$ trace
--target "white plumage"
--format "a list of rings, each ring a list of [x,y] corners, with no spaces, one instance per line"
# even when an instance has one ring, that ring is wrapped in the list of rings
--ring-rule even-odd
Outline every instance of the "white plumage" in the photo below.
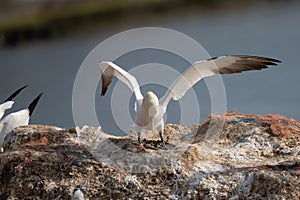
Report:
[[[5,111],[11,108],[12,108],[12,107],[14,103],[14,101],[7,101],[3,103],[0,105],[0,118],[1,120],[3,116],[5,112]]]
[[[86,199],[84,197],[84,191],[82,191],[86,189],[82,188],[83,187],[79,185],[75,187],[73,191],[72,198],[70,199],[75,200],[82,200]]]
[[[176,80],[169,90],[164,96],[159,103],[158,97],[152,92],[147,92],[145,96],[141,95],[140,87],[136,79],[130,74],[112,62],[101,62],[99,63],[102,74],[102,90],[101,95],[104,96],[108,88],[111,83],[114,76],[116,77],[127,85],[135,95],[136,99],[136,116],[135,121],[138,133],[138,141],[141,142],[139,133],[145,130],[150,131],[159,131],[160,137],[163,144],[165,143],[162,136],[164,127],[164,122],[163,117],[169,102],[172,99],[177,100],[181,99],[184,95],[192,86],[203,78],[215,75],[216,74],[229,74],[252,70],[260,70],[269,66],[267,65],[276,65],[281,62],[275,59],[256,56],[224,56],[212,58],[197,62],[186,70],[183,75]]]
[[[42,93],[40,93],[30,104],[27,108],[21,110],[13,113],[11,113],[5,117],[0,121],[0,145],[2,146],[5,136],[15,128],[21,126],[28,125],[29,123],[30,117],[32,114],[39,100],[42,95]]]
[[[24,86],[20,88],[14,92],[1,104],[0,105],[0,119],[2,119],[3,115],[4,115],[6,110],[11,108],[13,106],[14,102],[15,101],[12,101],[14,98],[15,97],[25,88],[28,87],[26,86],[28,85]]]

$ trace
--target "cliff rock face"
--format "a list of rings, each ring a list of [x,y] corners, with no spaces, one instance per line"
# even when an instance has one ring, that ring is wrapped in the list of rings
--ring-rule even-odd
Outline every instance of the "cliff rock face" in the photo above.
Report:
[[[36,125],[25,126],[17,128],[5,138],[4,147],[5,151],[0,154],[0,199],[71,199],[74,188],[79,185],[85,194],[85,199],[299,199],[300,195],[300,122],[277,115],[262,116],[251,114],[227,113],[223,115],[213,115],[202,125],[185,126],[181,125],[166,125],[164,138],[169,142],[165,147],[160,144],[158,133],[148,133],[144,135],[144,145],[137,145],[135,134],[124,137],[115,137],[102,132],[99,128],[83,127],[66,130],[55,127]]]

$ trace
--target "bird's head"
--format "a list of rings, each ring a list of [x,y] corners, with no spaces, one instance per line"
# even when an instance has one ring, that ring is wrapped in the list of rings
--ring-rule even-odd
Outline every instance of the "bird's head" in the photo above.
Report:
[[[152,107],[150,106],[156,105],[154,106],[158,105],[157,106],[159,105],[158,97],[152,92],[151,91],[147,92],[144,96],[143,101],[143,103],[146,107],[146,105]]]
[[[147,110],[150,117],[153,117],[158,113],[159,109],[158,111],[159,102],[157,96],[152,92],[147,92],[144,97],[143,99],[142,106],[143,106],[145,110]]]

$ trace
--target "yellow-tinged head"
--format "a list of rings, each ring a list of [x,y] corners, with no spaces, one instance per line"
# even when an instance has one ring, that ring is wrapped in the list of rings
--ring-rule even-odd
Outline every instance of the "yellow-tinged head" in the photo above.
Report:
[[[143,104],[146,106],[150,106],[151,107],[153,105],[157,105],[158,107],[159,103],[158,97],[152,92],[151,91],[147,92],[144,96],[143,100]]]

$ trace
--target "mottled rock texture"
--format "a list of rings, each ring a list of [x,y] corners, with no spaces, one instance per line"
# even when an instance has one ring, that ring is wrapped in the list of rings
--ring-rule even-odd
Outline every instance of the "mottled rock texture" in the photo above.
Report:
[[[84,127],[67,130],[49,126],[33,125],[16,128],[5,139],[4,147],[5,151],[0,154],[0,199],[71,199],[73,189],[78,185],[84,186],[86,199],[300,199],[300,122],[277,115],[262,116],[251,114],[227,113],[223,115],[211,115],[203,125],[166,125],[164,138],[168,141],[166,148],[160,144],[158,133],[148,133],[143,135],[144,145],[137,145],[135,134],[124,137],[111,136],[103,132],[98,128]]]

